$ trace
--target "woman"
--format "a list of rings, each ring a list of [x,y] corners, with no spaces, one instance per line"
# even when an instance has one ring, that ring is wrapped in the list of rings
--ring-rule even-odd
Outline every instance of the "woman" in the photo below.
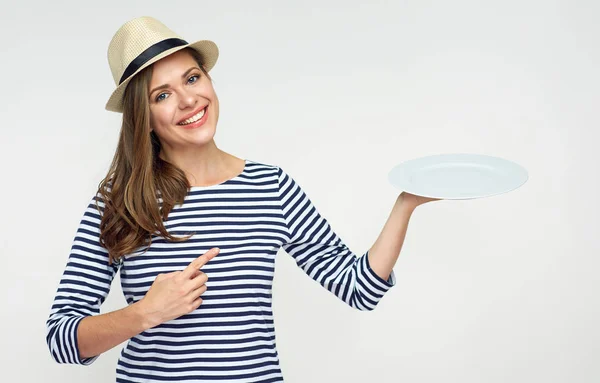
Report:
[[[189,44],[155,19],[143,16],[122,25],[109,44],[108,59],[117,86],[105,108],[124,114],[118,147],[110,169],[83,216],[47,322],[47,343],[56,362],[89,365],[102,353],[127,340],[117,364],[117,382],[178,380],[195,381],[275,382],[283,380],[276,349],[271,304],[271,290],[276,252],[281,246],[309,276],[353,308],[372,311],[387,290],[395,284],[393,267],[399,254],[412,210],[431,200],[404,193],[399,196],[390,217],[373,248],[359,257],[350,251],[321,216],[296,181],[278,166],[240,159],[217,148],[213,139],[219,115],[219,103],[208,74],[218,56],[217,46],[208,40]],[[100,308],[118,271],[128,307],[100,315]]]

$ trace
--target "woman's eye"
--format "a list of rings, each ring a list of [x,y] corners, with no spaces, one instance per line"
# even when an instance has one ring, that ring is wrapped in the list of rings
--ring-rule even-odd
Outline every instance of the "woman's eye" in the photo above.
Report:
[[[193,75],[195,76],[191,76],[188,80],[188,83],[195,84],[193,83],[197,82],[200,76],[201,75]],[[161,96],[167,96],[167,93],[162,93],[158,95],[155,100],[158,102],[163,100],[167,97],[162,97],[161,99]]]

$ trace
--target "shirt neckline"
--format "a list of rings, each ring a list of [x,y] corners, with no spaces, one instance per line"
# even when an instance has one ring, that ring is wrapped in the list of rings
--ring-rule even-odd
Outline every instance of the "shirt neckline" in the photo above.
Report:
[[[241,173],[240,173],[235,176],[220,183],[212,185],[202,186],[191,186],[189,189],[190,193],[192,191],[206,190],[207,189],[218,187],[238,179],[243,175],[245,174],[249,161],[248,159],[244,159],[244,167]]]

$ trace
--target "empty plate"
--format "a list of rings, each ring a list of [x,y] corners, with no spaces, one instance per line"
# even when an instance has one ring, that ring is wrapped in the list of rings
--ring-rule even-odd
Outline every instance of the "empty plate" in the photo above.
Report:
[[[454,154],[444,154],[428,156],[407,161],[396,166],[389,172],[388,179],[393,186],[412,194],[426,197],[446,199],[468,199],[481,198],[509,192],[523,185],[528,179],[528,173],[522,166],[502,158],[476,154],[458,153]]]

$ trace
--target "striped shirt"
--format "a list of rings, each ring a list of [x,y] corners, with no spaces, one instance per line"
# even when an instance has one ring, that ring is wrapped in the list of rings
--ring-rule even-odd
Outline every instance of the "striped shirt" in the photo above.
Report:
[[[150,249],[141,248],[112,265],[108,265],[108,252],[98,243],[100,216],[96,207],[96,200],[102,212],[104,204],[98,194],[91,200],[80,222],[47,322],[47,343],[52,357],[59,363],[90,365],[99,357],[80,358],[77,342],[77,328],[83,317],[99,314],[114,277],[119,271],[122,290],[128,305],[142,299],[158,274],[182,270],[195,258],[214,247],[220,247],[220,253],[201,268],[209,277],[201,306],[194,311],[142,332],[128,340],[119,357],[116,370],[116,382],[156,382],[175,381],[200,382],[283,382],[276,345],[272,305],[272,287],[276,254],[281,246],[305,273],[348,305],[359,310],[373,310],[386,291],[396,284],[394,272],[385,281],[371,269],[366,252],[359,257],[346,246],[315,207],[297,182],[278,166],[245,160],[245,168],[238,176],[216,185],[190,187],[183,203],[174,207],[164,222],[167,230],[174,235],[195,234],[186,242],[172,243],[157,235],[153,235]]]

